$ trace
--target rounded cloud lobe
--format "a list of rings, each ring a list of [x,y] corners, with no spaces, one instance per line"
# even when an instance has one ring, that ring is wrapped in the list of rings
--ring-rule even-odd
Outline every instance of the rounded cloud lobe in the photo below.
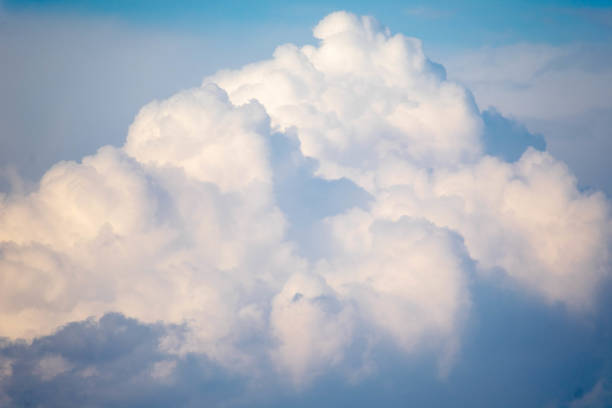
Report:
[[[486,125],[469,91],[445,79],[444,71],[425,57],[419,40],[391,34],[372,19],[339,12],[328,16],[313,30],[319,46],[280,46],[272,59],[206,78],[202,86],[145,106],[135,118],[123,148],[105,147],[80,162],[59,162],[45,174],[35,192],[3,195],[0,209],[0,335],[15,338],[48,334],[60,325],[113,311],[151,323],[160,321],[183,327],[160,340],[160,349],[178,356],[196,352],[228,369],[257,376],[268,361],[298,387],[330,369],[343,368],[353,358],[350,376],[366,375],[372,368],[367,349],[388,344],[407,354],[428,349],[438,354],[442,375],[451,367],[454,354],[460,346],[462,323],[470,308],[469,280],[495,271],[547,302],[562,303],[575,310],[589,309],[599,283],[610,275],[610,205],[602,193],[580,191],[567,167],[546,153],[529,148],[512,164],[487,154],[483,141]],[[296,207],[307,209],[325,202],[329,187],[347,185],[369,197],[368,203],[345,203],[342,210],[315,214],[305,226]],[[322,185],[321,192],[302,195],[289,212],[282,204],[300,188],[282,182],[288,173],[303,174],[304,189]],[[68,368],[64,362],[52,356],[40,368],[46,373]],[[292,228],[301,226],[317,244],[307,248]],[[154,370],[159,379],[171,375],[173,365],[162,361]],[[274,148],[279,139],[289,148]]]

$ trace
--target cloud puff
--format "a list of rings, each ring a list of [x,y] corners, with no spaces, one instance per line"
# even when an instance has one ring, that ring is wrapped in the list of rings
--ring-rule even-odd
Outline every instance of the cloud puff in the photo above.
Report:
[[[367,17],[361,18],[339,11],[327,17],[314,28],[314,36],[320,40],[320,45],[298,48],[290,44],[277,48],[272,60],[249,65],[237,71],[223,71],[203,81],[216,83],[228,92],[231,101],[239,105],[255,98],[264,105],[271,118],[273,127],[281,131],[297,127],[303,154],[319,160],[318,174],[330,178],[349,177],[370,192],[384,182],[384,169],[394,165],[402,165],[406,162],[422,167],[449,166],[476,159],[482,149],[480,138],[482,122],[469,92],[454,83],[446,81],[438,68],[424,56],[420,40],[398,34],[393,36],[379,28],[375,20]]]
[[[519,128],[508,129],[510,121],[491,111],[479,114],[468,92],[440,76],[424,55],[419,41],[379,30],[371,19],[357,17],[341,12],[330,15],[315,28],[314,33],[321,41],[319,48],[306,46],[301,49],[287,46],[277,49],[274,60],[254,64],[237,71],[223,72],[206,81],[216,81],[229,92],[230,99],[238,103],[254,98],[263,102],[278,129],[296,128],[305,153],[322,163],[318,174],[328,178],[347,177],[377,197],[377,207],[382,216],[395,219],[405,215],[423,217],[440,226],[451,228],[461,234],[472,257],[486,268],[501,267],[511,276],[554,301],[563,301],[576,305],[587,304],[599,279],[609,272],[610,213],[606,198],[598,193],[580,193],[574,178],[564,165],[545,153],[528,151],[514,165],[482,155],[483,150],[516,160],[528,145],[544,146],[540,139]]]
[[[373,20],[338,11],[323,19],[314,30],[319,46],[280,46],[272,59],[206,78],[202,87],[178,93],[165,101],[149,103],[135,118],[123,148],[106,147],[78,162],[60,162],[47,172],[34,192],[4,195],[0,204],[0,336],[32,338],[69,322],[116,311],[149,323],[160,321],[186,328],[159,336],[160,351],[178,356],[199,353],[227,370],[256,376],[270,363],[298,386],[329,370],[342,366],[357,344],[391,344],[408,355],[423,349],[435,350],[442,375],[447,373],[458,347],[464,319],[470,308],[469,280],[472,272],[497,270],[538,296],[579,309],[590,306],[598,283],[609,274],[610,218],[608,202],[601,193],[581,193],[567,168],[548,154],[529,149],[513,164],[487,155],[482,138],[487,126],[467,89],[446,80],[444,70],[425,57],[419,40],[389,33]],[[38,366],[42,377],[57,378],[74,367],[51,353]],[[176,362],[165,357],[151,368],[152,379],[170,382]],[[326,200],[316,190],[347,192],[333,205],[321,205],[318,212],[306,210]],[[368,372],[367,351],[363,351],[359,371]]]
[[[551,301],[560,301],[579,308],[588,307],[593,299],[595,287],[601,279],[609,274],[609,256],[610,228],[609,205],[602,193],[579,193],[575,180],[565,165],[546,154],[529,149],[516,164],[505,163],[490,157],[483,158],[478,164],[455,171],[437,171],[431,176],[419,180],[422,184],[394,186],[379,203],[378,211],[385,217],[396,218],[406,213],[422,215],[437,224],[452,228],[462,235],[471,256],[485,269],[502,268],[505,273],[531,290],[539,292]]]
[[[301,268],[291,257],[288,247],[281,242],[284,226],[283,216],[271,201],[271,191],[265,164],[249,180],[246,176],[240,181],[231,171],[251,159],[225,158],[226,170],[219,168],[214,184],[191,168],[184,157],[158,164],[152,161],[145,164],[136,161],[123,150],[107,147],[78,164],[70,162],[58,164],[45,175],[38,190],[26,196],[11,196],[4,201],[2,211],[2,334],[10,336],[31,336],[51,331],[60,324],[113,310],[119,310],[145,321],[190,322],[197,333],[198,346],[219,357],[226,354],[239,358],[240,353],[231,352],[221,344],[232,344],[225,336],[232,336],[234,325],[243,320],[248,327],[262,325],[261,309],[267,307],[266,300],[283,281],[282,275]],[[181,96],[175,97],[179,111],[187,105],[203,116],[210,108],[212,118],[217,103],[231,115],[249,110],[245,108],[234,111],[225,105],[217,88],[194,93],[192,99],[180,106]],[[175,134],[175,128],[160,126],[155,136],[163,138],[173,134],[175,142],[189,145],[191,134]],[[257,130],[249,127],[245,137],[255,145],[264,143]],[[200,151],[190,145],[189,153],[204,154],[210,145],[205,137],[199,144]],[[218,122],[215,127],[224,135],[240,125],[228,119],[226,133]],[[234,316],[249,306],[254,311],[235,321]],[[171,123],[171,119],[163,116],[159,123]],[[141,124],[140,117],[135,120],[135,129]],[[260,162],[266,163],[265,155],[259,155]]]

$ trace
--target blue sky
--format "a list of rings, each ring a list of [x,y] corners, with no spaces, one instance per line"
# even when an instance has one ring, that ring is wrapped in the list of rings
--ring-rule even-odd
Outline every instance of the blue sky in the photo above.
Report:
[[[5,9],[17,12],[45,12],[61,14],[68,13],[92,17],[105,17],[118,18],[133,24],[147,25],[174,30],[207,33],[214,31],[232,29],[243,35],[252,29],[273,28],[284,30],[292,41],[308,39],[310,28],[324,15],[337,10],[350,9],[355,13],[376,16],[395,32],[403,32],[426,40],[430,43],[453,47],[474,47],[486,45],[494,46],[524,41],[556,44],[579,41],[605,42],[610,40],[612,33],[609,1],[467,1],[463,2],[435,1],[426,2],[384,1],[379,2],[359,1],[330,1],[294,2],[270,1],[255,2],[251,1],[179,1],[175,2],[155,1],[51,1],[5,1]]]
[[[162,1],[133,1],[128,3],[119,1],[70,1],[54,0],[14,1],[6,1],[6,6],[11,9],[86,13],[93,16],[105,14],[119,16],[135,22],[145,22],[170,24],[177,21],[204,20],[236,21],[253,23],[285,17],[290,23],[314,17],[313,13],[328,12],[349,6],[348,2],[330,2],[314,1],[307,4],[290,4],[278,1],[253,2],[245,1],[213,2],[181,1],[169,3]],[[426,15],[429,10],[431,17],[450,15],[456,15],[470,21],[477,21],[481,28],[493,23],[481,19],[487,14],[494,20],[502,21],[501,17],[505,15],[505,23],[516,31],[522,31],[518,21],[519,16],[527,17],[532,16],[541,11],[548,11],[552,20],[562,11],[578,14],[580,10],[604,11],[611,5],[607,1],[539,1],[491,2],[469,1],[460,3],[444,1],[433,1],[425,3],[389,1],[374,5],[369,2],[359,1],[351,3],[358,13],[369,11],[384,15],[383,10],[388,10],[386,17],[393,15],[393,11],[404,10],[405,14],[415,15],[419,9]],[[560,32],[559,28],[542,22],[540,26],[529,28],[535,30],[546,28]],[[297,15],[295,10],[301,10],[303,14]],[[581,22],[575,21],[576,26]]]
[[[604,1],[329,2],[233,1],[4,1],[0,6],[0,141],[0,407],[277,406],[612,407],[612,161],[612,2]],[[420,38],[424,47],[401,36]]]

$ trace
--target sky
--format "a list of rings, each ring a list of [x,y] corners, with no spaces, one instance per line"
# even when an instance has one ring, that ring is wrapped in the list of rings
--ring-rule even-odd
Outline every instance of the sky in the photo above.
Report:
[[[339,406],[612,407],[612,212],[612,161],[612,4],[608,1],[325,2],[235,1],[2,1],[0,8],[0,407]]]

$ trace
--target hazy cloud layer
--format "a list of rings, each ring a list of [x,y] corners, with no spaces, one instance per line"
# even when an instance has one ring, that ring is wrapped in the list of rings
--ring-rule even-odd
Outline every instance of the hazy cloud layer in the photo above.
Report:
[[[360,382],[376,370],[372,351],[388,346],[405,358],[431,352],[439,376],[450,375],[474,301],[469,282],[499,276],[531,298],[578,313],[594,311],[599,287],[610,277],[610,205],[603,193],[580,191],[570,170],[544,150],[542,139],[492,110],[481,113],[468,90],[446,79],[444,68],[425,58],[420,40],[390,33],[373,19],[340,12],[327,16],[313,30],[318,46],[280,45],[272,59],[208,76],[202,86],[144,106],[136,117],[122,148],[107,146],[77,162],[59,162],[46,172],[35,191],[6,193],[0,203],[0,335],[11,338],[49,335],[60,325],[115,311],[148,324],[125,322],[113,315],[90,327],[87,322],[67,327],[93,329],[114,319],[150,332],[155,322],[175,329],[153,332],[146,362],[151,378],[162,383],[192,354],[226,374],[254,381],[275,372],[299,390],[334,371],[349,381]],[[74,373],[78,363],[53,350],[38,355],[24,371],[43,382],[56,381]],[[10,355],[0,362],[3,381],[14,381],[17,366]],[[33,346],[21,345],[23,354]]]

